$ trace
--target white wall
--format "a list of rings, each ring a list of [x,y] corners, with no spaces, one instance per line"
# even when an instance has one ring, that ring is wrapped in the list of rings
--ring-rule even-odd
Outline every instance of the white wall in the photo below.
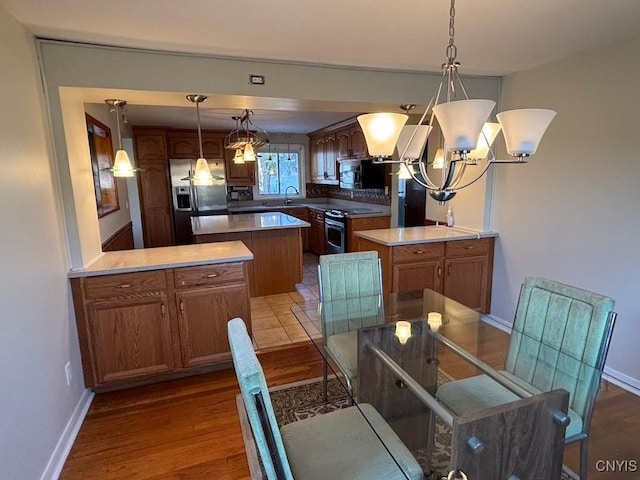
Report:
[[[638,210],[640,203],[640,160],[638,152],[639,121],[637,107],[640,103],[640,62],[640,38],[573,56],[567,59],[506,77],[503,84],[502,109],[529,107],[551,108],[558,112],[543,139],[537,154],[525,166],[503,167],[495,172],[494,228],[500,233],[495,259],[492,313],[506,320],[512,321],[520,285],[526,275],[540,275],[614,297],[619,315],[607,363],[607,372],[640,388],[640,296],[638,290],[640,283],[640,224]]]
[[[33,480],[41,477],[83,392],[78,348],[66,272],[68,262],[56,179],[52,159],[45,109],[33,38],[0,6],[0,70],[2,74],[0,93],[0,154],[2,169],[0,180],[0,273],[0,301],[2,308],[0,335],[0,477],[13,480]],[[73,381],[70,387],[66,385],[64,367],[69,360],[72,364]]]

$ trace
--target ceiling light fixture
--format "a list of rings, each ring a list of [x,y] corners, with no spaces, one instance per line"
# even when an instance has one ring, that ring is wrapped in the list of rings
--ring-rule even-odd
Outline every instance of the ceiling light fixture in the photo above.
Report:
[[[192,181],[195,186],[208,186],[213,185],[213,179],[219,180],[223,178],[217,176],[214,178],[209,168],[208,161],[204,158],[202,142],[201,123],[199,109],[199,104],[207,100],[207,96],[199,94],[190,94],[186,96],[188,100],[196,105],[199,153],[199,157],[196,161],[195,171],[188,177],[183,178],[182,180]]]
[[[142,169],[134,168],[127,153],[123,148],[122,143],[122,138],[120,126],[120,119],[121,115],[124,115],[124,108],[127,104],[126,100],[113,99],[106,99],[105,102],[109,107],[109,112],[115,112],[116,118],[118,145],[118,149],[115,155],[113,167],[106,169],[112,172],[114,177],[133,177],[135,172]]]
[[[233,159],[234,163],[241,163],[255,161],[257,156],[254,150],[270,143],[269,135],[265,130],[252,122],[251,117],[254,114],[252,110],[244,109],[242,116],[236,116],[232,117],[236,122],[236,129],[232,131],[225,137],[224,146],[227,149],[232,149],[237,151]],[[237,154],[239,150],[242,155]]]
[[[557,112],[545,109],[524,109],[507,111],[496,114],[499,124],[486,123],[495,105],[495,101],[482,99],[470,99],[458,72],[460,64],[457,60],[457,48],[454,42],[455,30],[455,0],[451,0],[449,16],[449,42],[446,48],[446,61],[442,66],[443,73],[439,86],[428,104],[417,125],[405,126],[409,115],[393,113],[377,113],[361,115],[357,118],[363,130],[370,154],[379,162],[388,162],[397,145],[400,162],[405,163],[414,180],[425,188],[431,197],[442,203],[454,197],[457,191],[471,185],[484,175],[492,164],[526,163],[527,157],[534,154],[543,135]],[[443,156],[429,163],[421,153],[435,120],[440,126],[444,139]],[[497,161],[491,146],[501,127],[503,132],[508,153],[514,159]],[[480,160],[486,160],[486,165],[472,178],[463,180],[466,167],[470,165],[478,165]],[[427,164],[432,164],[432,168],[442,167],[441,179],[436,183],[427,176]],[[402,105],[402,109],[408,112],[415,105]],[[429,125],[422,125],[430,111]],[[455,99],[458,92],[462,93],[464,99]]]

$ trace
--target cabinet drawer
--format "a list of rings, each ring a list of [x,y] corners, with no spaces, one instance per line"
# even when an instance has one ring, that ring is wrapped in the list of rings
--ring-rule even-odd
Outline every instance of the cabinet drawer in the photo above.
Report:
[[[118,297],[136,293],[165,290],[166,286],[164,271],[149,271],[147,272],[140,272],[90,277],[84,278],[85,291],[86,297],[90,299],[114,297]]]
[[[223,264],[181,268],[174,270],[176,288],[209,285],[219,285],[245,282],[243,263],[230,263],[228,264]]]
[[[450,257],[475,256],[488,255],[491,249],[492,241],[491,237],[482,239],[464,240],[451,241],[446,242],[446,256]]]
[[[428,243],[408,245],[398,246],[393,247],[393,263],[406,262],[412,262],[419,261],[424,259],[439,258],[443,256],[445,247],[443,242],[436,242],[432,243]]]

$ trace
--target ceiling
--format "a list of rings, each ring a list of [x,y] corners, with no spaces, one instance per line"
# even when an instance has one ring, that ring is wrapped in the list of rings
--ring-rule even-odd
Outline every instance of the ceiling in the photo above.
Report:
[[[418,71],[439,71],[448,39],[449,2],[445,0],[397,0],[393,2],[364,0],[326,0],[311,2],[296,0],[237,0],[222,2],[207,0],[102,1],[90,0],[0,0],[1,5],[36,36],[91,43],[213,55],[349,66]],[[456,0],[456,41],[463,74],[502,75],[560,59],[574,53],[637,35],[640,22],[640,0]],[[273,131],[309,131],[358,112],[316,112],[303,118],[291,111],[254,108],[256,124]],[[195,115],[188,107],[176,106],[169,112],[130,105],[129,114],[132,123],[155,124],[168,114],[178,126],[193,126]],[[234,122],[229,118],[242,110],[234,107],[216,112],[203,110],[203,124],[208,128],[229,128]]]

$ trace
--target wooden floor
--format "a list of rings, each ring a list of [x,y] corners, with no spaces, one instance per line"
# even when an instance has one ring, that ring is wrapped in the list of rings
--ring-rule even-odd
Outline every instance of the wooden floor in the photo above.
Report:
[[[239,391],[233,369],[115,392],[97,394],[62,472],[61,480],[132,480],[147,479],[205,480],[249,479],[249,474],[234,397]],[[611,385],[605,384],[597,403],[592,425],[592,436],[590,452],[590,480],[628,480],[640,478],[640,473],[601,473],[596,471],[595,460],[634,460],[640,465],[640,398]],[[321,357],[310,343],[304,343],[259,354],[270,387],[321,376]],[[568,447],[564,462],[573,468],[577,468],[577,449]]]

